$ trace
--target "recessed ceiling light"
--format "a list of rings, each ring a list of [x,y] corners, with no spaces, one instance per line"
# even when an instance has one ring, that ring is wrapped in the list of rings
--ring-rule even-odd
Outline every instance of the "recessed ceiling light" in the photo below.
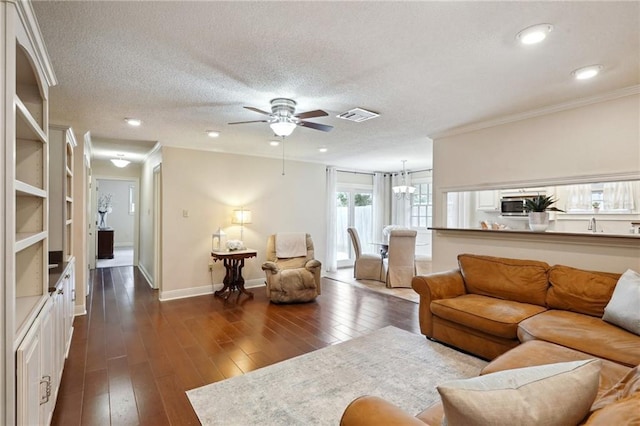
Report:
[[[600,70],[603,68],[602,65],[591,65],[584,67],[580,68],[573,71],[572,74],[577,80],[584,80],[592,78],[599,74]]]
[[[131,126],[132,126],[136,127],[141,125],[142,123],[142,121],[138,119],[132,118],[125,118],[125,122]]]
[[[324,153],[328,151],[329,150],[325,147],[322,147],[318,149],[319,152]]]
[[[213,130],[207,130],[206,132],[208,136],[212,138],[216,138],[220,136],[220,132]]]
[[[553,26],[550,24],[538,24],[524,29],[517,34],[516,37],[521,43],[527,45],[536,44],[542,42],[552,30]]]
[[[269,142],[270,145],[276,147],[274,146],[278,146],[280,143],[280,142],[276,140],[273,140]]]

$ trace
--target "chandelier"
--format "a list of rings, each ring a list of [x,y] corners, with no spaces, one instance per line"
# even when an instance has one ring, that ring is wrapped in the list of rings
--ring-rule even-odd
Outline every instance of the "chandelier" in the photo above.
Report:
[[[407,160],[402,160],[403,166],[401,185],[393,186],[392,189],[395,195],[399,200],[404,198],[409,199],[411,195],[415,192],[416,188],[412,186],[406,185],[406,175],[405,164]]]

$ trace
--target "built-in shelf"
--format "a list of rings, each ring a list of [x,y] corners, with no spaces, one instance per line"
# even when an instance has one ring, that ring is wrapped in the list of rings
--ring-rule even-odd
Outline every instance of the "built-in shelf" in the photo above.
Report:
[[[30,325],[38,314],[40,309],[44,304],[49,294],[42,295],[18,297],[15,300],[15,323],[16,329],[14,337],[14,350],[15,350],[24,337],[28,330]]]
[[[19,196],[32,196],[42,198],[46,198],[48,193],[44,190],[33,186],[22,181],[16,180],[14,186],[18,197]]]
[[[47,136],[29,110],[17,94],[14,98],[16,109],[16,134],[18,139],[28,139],[33,140],[37,139],[43,142],[47,140]]]
[[[25,249],[34,244],[44,239],[48,236],[46,232],[34,232],[32,233],[16,233],[15,249],[15,253]]]

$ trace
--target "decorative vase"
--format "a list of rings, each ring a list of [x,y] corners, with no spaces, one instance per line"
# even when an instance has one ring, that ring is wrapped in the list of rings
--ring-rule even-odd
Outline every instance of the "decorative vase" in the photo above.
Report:
[[[98,228],[103,229],[107,227],[106,224],[106,216],[107,212],[105,211],[99,211],[100,219],[98,226]]]
[[[529,227],[532,231],[537,232],[545,232],[549,225],[549,213],[545,211],[546,212],[529,212]]]

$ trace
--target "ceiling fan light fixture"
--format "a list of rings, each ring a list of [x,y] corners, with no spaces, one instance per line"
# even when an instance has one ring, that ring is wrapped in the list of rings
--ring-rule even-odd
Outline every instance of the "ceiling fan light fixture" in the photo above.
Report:
[[[288,136],[292,133],[296,126],[294,122],[286,120],[280,120],[270,124],[271,128],[277,136]]]

